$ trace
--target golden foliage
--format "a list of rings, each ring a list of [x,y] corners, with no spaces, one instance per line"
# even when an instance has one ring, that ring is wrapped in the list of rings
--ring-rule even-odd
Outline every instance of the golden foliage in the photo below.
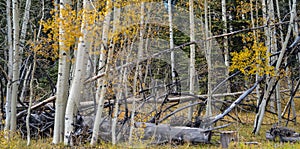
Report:
[[[54,59],[58,57],[58,50],[70,50],[73,46],[76,51],[75,46],[78,41],[79,37],[83,36],[82,29],[89,31],[98,29],[97,22],[102,22],[99,20],[103,19],[104,14],[106,13],[106,9],[101,7],[103,7],[103,2],[101,3],[97,3],[96,8],[90,9],[75,10],[71,6],[67,5],[59,10],[60,11],[53,9],[51,12],[52,18],[40,22],[43,28],[42,30],[45,36],[41,38],[41,42],[39,44],[44,48],[37,53],[43,56],[50,57]],[[102,11],[98,11],[98,9],[103,9]]]
[[[244,74],[247,75],[257,74],[261,76],[266,74],[267,75],[274,75],[274,67],[270,65],[269,64],[269,58],[270,54],[267,51],[267,47],[263,45],[265,44],[261,42],[257,43],[255,39],[251,48],[249,48],[245,47],[241,52],[233,52],[231,53],[232,59],[232,63],[230,67],[230,71],[239,70]]]
[[[57,55],[59,48],[63,47],[59,47],[59,43],[63,44],[64,49],[62,50],[68,50],[72,46],[75,44],[77,38],[78,38],[82,35],[80,27],[81,27],[82,15],[82,11],[77,12],[77,11],[72,9],[68,4],[65,8],[60,9],[59,13],[57,10],[52,10],[51,13],[53,17],[45,21],[40,22],[43,27],[43,31],[46,35],[47,37],[43,40],[45,45],[49,45],[47,46],[52,49],[55,54]]]

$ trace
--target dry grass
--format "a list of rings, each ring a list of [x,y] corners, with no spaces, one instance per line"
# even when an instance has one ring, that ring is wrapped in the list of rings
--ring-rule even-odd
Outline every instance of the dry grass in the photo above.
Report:
[[[255,112],[247,113],[236,110],[233,111],[238,113],[239,117],[244,124],[239,123],[235,123],[219,131],[231,130],[239,132],[238,133],[239,142],[230,144],[230,148],[252,149],[253,148],[271,149],[275,148],[282,149],[296,149],[300,148],[300,143],[289,143],[271,142],[266,140],[265,136],[265,132],[271,128],[273,124],[277,122],[277,116],[267,113],[265,116],[261,130],[259,135],[252,134],[253,126],[253,122],[255,118]],[[170,149],[176,148],[180,149],[191,148],[207,148],[216,149],[221,148],[219,142],[220,138],[219,133],[218,131],[213,134],[212,140],[212,144],[208,144],[194,145],[186,143],[186,144],[179,146],[170,145],[158,146],[147,146],[146,142],[138,141],[138,139],[133,147],[125,143],[114,146],[109,143],[104,142],[95,147],[92,147],[88,145],[79,146],[75,148],[107,148],[111,149],[124,148],[153,148]],[[0,132],[0,148],[11,149],[19,148],[30,149],[37,149],[68,148],[61,144],[53,146],[51,139],[44,139],[32,140],[30,147],[26,145],[27,141],[22,139],[18,134],[12,136],[9,140],[4,137],[4,132]],[[300,132],[300,123],[295,124],[290,122],[289,123],[288,127],[293,129],[297,132]],[[244,142],[258,142],[258,145],[245,145]],[[300,106],[296,106],[297,118],[299,118],[300,112]],[[295,98],[295,105],[300,105],[300,100],[297,98]],[[218,122],[217,125],[219,126],[228,122]],[[233,121],[230,117],[225,117],[225,120]],[[287,103],[287,99],[282,102]],[[180,113],[181,116],[184,113]]]

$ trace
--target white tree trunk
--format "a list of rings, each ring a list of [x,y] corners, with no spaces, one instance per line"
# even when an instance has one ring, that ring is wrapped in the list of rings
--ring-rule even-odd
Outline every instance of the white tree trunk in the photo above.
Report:
[[[70,62],[69,56],[70,51],[69,50],[65,45],[63,41],[64,39],[64,29],[62,28],[62,24],[60,24],[59,33],[60,42],[59,43],[59,62],[58,69],[57,88],[55,106],[55,117],[54,124],[53,139],[52,143],[57,144],[63,141],[64,129],[65,114],[66,102],[68,97],[69,81],[70,65],[69,60]],[[61,10],[65,9],[65,6],[70,4],[70,1],[66,0],[61,0],[60,2],[59,9]],[[62,14],[61,13],[59,18],[64,19]]]
[[[88,26],[85,20],[89,19],[88,18],[87,14],[89,13],[90,2],[86,0],[84,0],[83,3],[83,18],[81,26],[81,31],[83,35],[79,38],[78,48],[76,56],[75,71],[73,79],[70,90],[70,94],[67,103],[66,111],[65,116],[65,127],[64,144],[66,145],[70,145],[71,137],[71,135],[74,131],[74,117],[77,112],[79,105],[79,103],[83,93],[83,89],[86,71],[88,56],[89,41],[87,41],[87,35],[88,33],[86,28],[88,27]]]
[[[34,75],[36,68],[36,51],[34,51],[33,67],[32,69],[30,83],[29,88],[30,86],[30,99],[29,103],[28,110],[26,118],[26,122],[27,136],[27,146],[31,145],[30,144],[30,134],[31,136],[30,130],[30,126],[29,122],[31,113],[32,102],[34,97],[33,86],[34,79]]]
[[[24,16],[23,16],[21,32],[20,37],[20,55],[22,55],[24,47],[25,47],[25,42],[27,29],[27,25],[29,20],[29,15],[31,4],[31,0],[26,0]],[[27,70],[22,88],[23,88],[20,96],[20,101],[24,102],[23,101],[25,97],[25,92],[27,88],[28,79],[26,78],[28,78],[31,67],[31,65],[28,69],[30,70],[28,72]],[[20,64],[21,66],[21,63]]]
[[[190,65],[189,70],[190,74],[189,81],[189,92],[190,94],[194,94],[195,92],[194,84],[195,82],[195,44],[191,44],[193,45],[190,45]],[[194,14],[194,0],[189,0],[189,11],[190,29],[190,42],[195,41],[195,31]],[[190,107],[189,110],[188,116],[188,120],[190,121],[192,120],[193,112],[193,107]],[[193,102],[194,101],[191,101],[191,105]]]
[[[24,47],[26,38],[27,27],[28,25],[30,14],[31,0],[26,0],[25,8],[24,17],[23,15],[22,25],[20,37],[20,52],[22,55]]]
[[[116,145],[117,141],[116,128],[118,114],[119,108],[119,99],[121,98],[122,90],[122,75],[123,69],[122,67],[121,72],[119,78],[117,82],[119,83],[118,87],[119,91],[115,90],[115,93],[117,93],[117,98],[116,96],[115,102],[114,111],[112,119],[112,125],[111,129],[112,135],[112,144],[115,145]],[[113,13],[114,11],[113,17],[114,15],[113,29],[113,33],[115,33],[117,27],[119,26],[120,22],[120,8],[117,8],[115,5]],[[113,42],[112,48],[113,47],[112,51],[114,51],[115,44],[113,40],[112,42]],[[114,5],[116,4],[115,2]]]
[[[264,0],[262,0],[262,8],[263,24],[266,25],[267,25],[267,20],[268,22],[267,17],[268,15],[266,1]],[[264,28],[264,32],[266,40],[265,41],[265,46],[268,47],[268,51],[267,49],[268,53],[270,50],[270,43],[269,28],[270,28],[268,25],[268,28]],[[260,87],[259,85],[256,89],[257,93],[257,105],[258,107],[260,102],[261,96],[259,92],[259,87]],[[259,77],[258,73],[256,73],[256,81],[257,81]],[[258,125],[257,124],[257,121],[254,121],[254,126]],[[267,80],[271,79],[269,78],[271,77],[267,76]],[[258,65],[257,67],[259,67]]]
[[[27,69],[26,72],[24,79],[23,85],[22,88],[20,97],[19,97],[21,102],[23,102],[25,98],[26,94],[26,92],[28,88],[27,84],[29,79],[32,66],[31,63],[30,65],[25,67]]]
[[[5,124],[5,128],[3,128],[7,131],[10,130],[11,111],[11,103],[12,89],[11,82],[12,84],[13,70],[13,56],[12,35],[12,31],[11,14],[11,0],[6,0],[6,10],[7,20],[6,18],[7,24],[7,34],[8,52],[8,77],[9,79],[7,85],[6,99],[5,110],[6,117]]]
[[[280,80],[279,80],[276,87],[276,94],[277,110],[278,120],[278,124],[281,125],[282,118],[281,115],[281,104],[280,89]],[[280,20],[281,20],[280,9],[279,3],[278,0],[276,0],[276,5],[277,15],[277,19]],[[279,41],[282,47],[283,47],[283,43],[284,37],[283,39],[282,25],[279,25],[280,39]]]
[[[224,36],[224,41],[223,39],[224,43],[223,42],[224,50],[224,56],[225,66],[227,67],[226,70],[226,77],[229,77],[229,54],[228,41],[228,37],[226,36]],[[221,2],[222,8],[222,22],[224,23],[223,28],[224,26],[223,30],[223,34],[226,34],[227,32],[227,13],[226,4],[226,0],[222,0]],[[231,91],[230,85],[230,81],[229,80],[226,84],[227,93],[230,93]]]
[[[207,0],[204,1],[205,21],[205,46],[206,56],[208,68],[208,88],[207,86],[208,91],[208,95],[206,109],[206,117],[211,117],[212,115],[212,84],[211,79],[212,81],[211,70],[211,49],[210,42],[211,41],[207,40],[209,36],[208,18],[208,7]]]
[[[18,94],[19,80],[20,71],[19,70],[19,63],[21,59],[20,55],[19,46],[19,34],[20,30],[19,25],[19,4],[17,0],[13,0],[12,2],[13,14],[13,49],[14,53],[13,68],[12,90],[11,107],[11,119],[10,124],[11,122],[10,130],[13,132],[17,131],[16,130],[17,117],[16,116],[17,108],[16,110]]]
[[[291,104],[290,107],[291,105],[292,115],[292,120],[293,120],[295,125],[297,124],[296,121],[296,116],[297,118],[296,112],[294,99],[291,100]],[[293,25],[293,35],[295,39],[299,36],[298,25],[298,23],[291,24]],[[292,85],[290,86],[292,87],[289,87],[291,91],[295,91],[294,90],[293,84],[294,85],[292,81],[292,77],[289,77],[288,81],[291,83],[287,83],[290,85],[288,86]],[[296,19],[297,17],[297,12],[295,15]],[[295,9],[297,10],[297,5],[294,7],[296,7]],[[287,69],[290,69],[288,66]],[[291,6],[290,9],[292,8]],[[290,11],[292,11],[291,9]],[[292,96],[291,94],[290,96]]]
[[[173,39],[174,41],[173,32],[173,15],[172,4],[171,0],[168,0],[168,8],[169,24],[169,32],[170,36],[169,34],[170,44],[170,49],[173,49],[174,47],[174,43]],[[173,50],[171,52],[171,66],[172,80],[174,84],[175,82],[175,70],[176,72],[175,67],[175,54]],[[175,90],[176,92],[178,91],[176,90]]]
[[[251,27],[254,28],[256,26],[255,23],[253,9],[253,2],[252,0],[250,1],[251,17]],[[258,84],[256,88],[257,105],[258,106],[261,95],[260,92],[260,84]],[[257,82],[259,80],[259,76],[257,72],[255,76],[255,81]],[[253,30],[253,34],[255,38],[254,40],[257,40],[257,37],[256,32],[257,31]],[[257,1],[256,4],[257,6]]]
[[[270,37],[269,36],[270,40],[269,51],[270,53],[274,53],[278,51],[277,48],[277,38],[275,32],[276,34],[276,29],[271,27],[268,27],[268,32],[270,33],[268,33]],[[275,18],[275,14],[273,0],[269,0],[268,3],[268,18],[271,20],[269,24],[271,25],[275,25],[272,23],[276,21]],[[276,112],[275,109],[275,98],[274,98],[271,97],[270,102],[270,110],[275,113]],[[274,60],[274,56],[273,59],[268,59],[268,61],[273,61]],[[279,88],[276,88],[276,90],[279,90]],[[275,94],[274,94],[274,97],[277,95]],[[269,63],[270,66],[270,62]]]
[[[101,53],[99,61],[99,68],[105,67],[105,70],[99,71],[98,75],[104,72],[104,75],[103,80],[100,80],[100,78],[97,82],[96,101],[98,101],[98,105],[96,110],[97,110],[96,114],[93,128],[93,132],[91,141],[91,145],[95,145],[97,143],[98,139],[99,128],[100,126],[103,108],[104,106],[104,97],[106,90],[106,89],[104,86],[107,77],[106,74],[108,70],[109,70],[108,65],[104,66],[105,63],[104,62],[106,59],[106,52],[103,51],[107,50],[108,34],[111,16],[111,4],[112,4],[111,0],[107,0],[106,5],[106,7],[108,11],[107,15],[105,17],[103,25],[102,40],[103,44],[101,46]],[[110,48],[108,54],[107,64],[109,64],[110,58],[109,59],[111,51]]]

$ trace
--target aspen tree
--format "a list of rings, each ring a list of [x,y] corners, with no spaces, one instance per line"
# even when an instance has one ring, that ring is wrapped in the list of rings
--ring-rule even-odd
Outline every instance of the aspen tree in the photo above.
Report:
[[[12,0],[12,6],[13,12],[12,10],[13,16],[13,50],[14,54],[13,63],[13,72],[12,87],[11,106],[11,111],[10,130],[13,132],[15,132],[17,127],[17,116],[16,118],[17,112],[17,108],[16,110],[17,104],[19,81],[19,77],[20,73],[19,68],[19,64],[21,59],[20,55],[19,46],[20,41],[19,40],[19,34],[20,30],[19,25],[19,4],[18,0]]]
[[[106,3],[106,7],[107,11],[103,24],[102,38],[101,53],[99,61],[99,66],[100,68],[104,67],[103,71],[99,71],[99,75],[100,73],[104,73],[104,75],[103,80],[98,80],[97,82],[96,101],[98,101],[98,105],[96,110],[96,114],[93,128],[93,132],[91,140],[91,145],[95,145],[97,143],[98,139],[99,128],[100,126],[102,115],[103,110],[104,106],[104,98],[106,91],[105,82],[106,84],[107,74],[109,69],[107,64],[109,64],[110,63],[111,49],[108,49],[107,43],[108,41],[108,34],[111,16],[111,8],[112,2],[111,0],[107,0]],[[108,53],[105,51],[109,50]],[[105,65],[105,61],[107,62]]]
[[[6,131],[10,130],[11,112],[11,104],[12,88],[12,84],[11,86],[13,75],[13,46],[12,35],[12,31],[11,12],[11,0],[6,0],[6,10],[7,32],[8,53],[8,78],[10,78],[10,80],[8,80],[7,87],[6,96],[6,100],[5,109],[6,117],[5,121],[6,121],[4,130],[5,129]]]
[[[89,16],[90,12],[90,5],[91,1],[85,0],[83,2],[83,15],[81,27],[81,31],[82,35],[79,39],[78,47],[76,55],[76,60],[75,64],[74,75],[70,89],[70,94],[67,103],[66,111],[65,116],[65,127],[64,144],[69,146],[72,141],[71,136],[73,132],[74,134],[74,121],[75,117],[74,117],[78,110],[80,99],[82,97],[83,93],[83,89],[85,77],[87,63],[89,52],[88,50],[90,42],[87,40],[87,36],[88,32],[87,29],[89,25],[87,20]]]
[[[57,88],[55,106],[55,117],[54,124],[53,139],[52,143],[57,144],[63,141],[64,129],[65,114],[66,104],[68,98],[69,80],[70,74],[69,76],[70,66],[69,57],[70,53],[69,48],[65,45],[64,40],[65,32],[61,20],[59,23],[59,56],[58,65]],[[62,21],[64,18],[62,12],[68,8],[65,7],[70,6],[70,1],[68,0],[60,0],[59,6],[60,12],[59,16]]]
[[[191,44],[193,45],[190,45],[190,65],[189,69],[190,75],[189,89],[190,94],[194,94],[195,92],[195,86],[194,88],[195,80],[195,44]],[[189,0],[189,10],[190,28],[190,42],[195,41],[195,31],[194,14],[194,0]],[[190,121],[192,121],[193,109],[192,107],[189,108],[188,119]],[[191,104],[193,103],[192,101]]]

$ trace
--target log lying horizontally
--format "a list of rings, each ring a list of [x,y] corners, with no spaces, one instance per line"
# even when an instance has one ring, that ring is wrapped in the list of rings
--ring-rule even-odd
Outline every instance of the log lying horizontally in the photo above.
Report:
[[[150,143],[155,144],[161,144],[169,142],[174,142],[180,144],[186,142],[194,144],[205,143],[210,143],[211,137],[211,131],[208,131],[200,128],[182,127],[178,127],[180,126],[173,127],[167,124],[158,124],[158,125],[151,123],[146,123],[138,122],[134,125],[139,128],[144,128],[144,134],[143,139],[145,140],[149,140],[153,141]]]
[[[266,132],[266,137],[268,140],[275,141],[277,136],[278,138],[279,136],[280,142],[293,142],[300,141],[300,134],[291,129],[290,129],[286,127],[273,126],[270,130]]]

